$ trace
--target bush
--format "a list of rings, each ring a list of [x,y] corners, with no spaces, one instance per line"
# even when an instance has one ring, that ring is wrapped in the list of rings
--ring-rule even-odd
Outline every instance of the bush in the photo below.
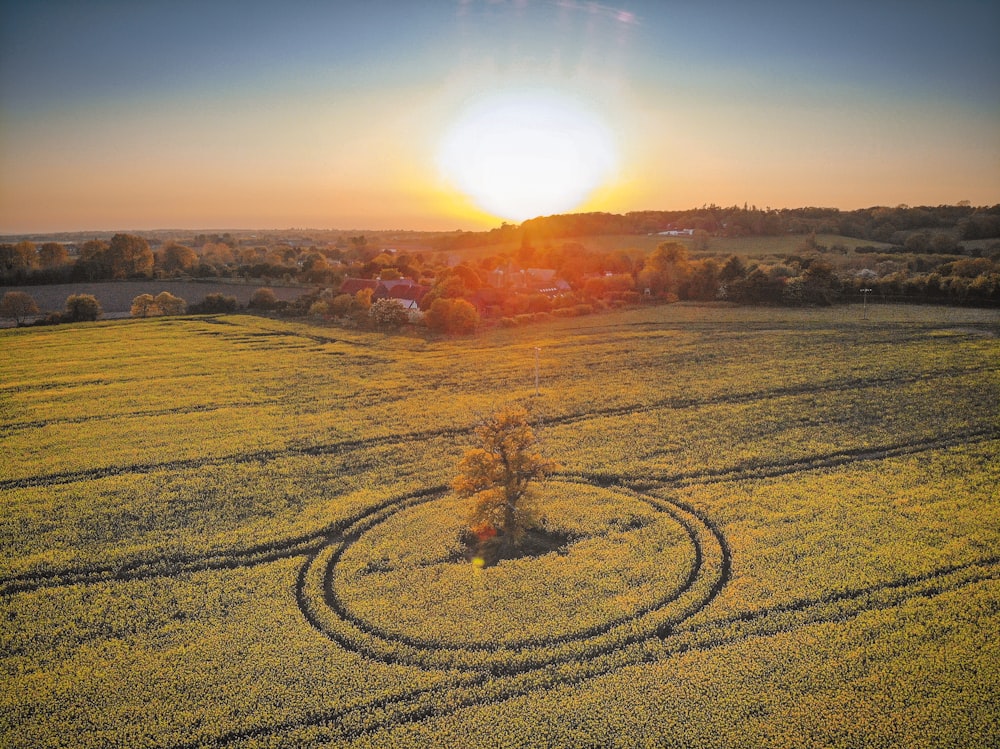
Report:
[[[130,312],[131,316],[143,318],[153,315],[159,314],[154,297],[149,293],[136,296],[132,302]]]
[[[428,328],[437,332],[443,332],[451,334],[466,334],[474,332],[480,321],[479,314],[473,305],[466,300],[460,299],[439,298],[435,300],[425,314],[425,322]]]
[[[160,314],[167,315],[178,315],[183,314],[186,310],[187,305],[185,300],[172,294],[167,291],[163,291],[155,297],[155,305],[159,308]]]
[[[276,308],[278,304],[277,297],[271,288],[262,287],[254,291],[249,301],[248,308],[255,309],[270,310]]]
[[[69,296],[66,301],[64,318],[67,322],[94,321],[98,319],[102,313],[101,307],[97,299],[93,295],[83,294]]]
[[[330,312],[333,316],[339,317],[343,317],[347,315],[354,309],[355,299],[351,294],[339,294],[329,302]]]
[[[400,301],[386,298],[375,300],[369,309],[369,316],[376,327],[382,329],[397,329],[408,322],[408,314]]]
[[[204,314],[214,314],[232,312],[236,311],[239,307],[237,299],[232,296],[227,296],[220,293],[212,293],[207,295],[201,303],[192,305],[190,312]]]
[[[329,314],[330,310],[328,303],[322,300],[317,300],[310,305],[308,312],[308,316],[319,318],[325,317]]]

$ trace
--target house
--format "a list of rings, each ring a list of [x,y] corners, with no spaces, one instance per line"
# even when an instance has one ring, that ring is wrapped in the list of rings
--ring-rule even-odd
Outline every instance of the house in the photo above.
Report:
[[[409,279],[399,279],[397,280],[386,280],[378,281],[372,296],[372,301],[385,298],[398,300],[406,310],[419,309],[419,303],[430,289],[429,287],[416,283]]]
[[[379,281],[370,279],[350,278],[346,278],[343,282],[339,290],[339,294],[349,294],[353,296],[363,289],[370,289],[374,292],[379,285]]]

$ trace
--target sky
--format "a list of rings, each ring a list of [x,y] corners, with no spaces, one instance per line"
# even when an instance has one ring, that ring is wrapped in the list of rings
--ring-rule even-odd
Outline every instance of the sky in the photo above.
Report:
[[[853,209],[875,205],[1000,204],[1000,5],[992,0],[740,1],[426,0],[422,2],[288,0],[284,2],[209,0],[7,0],[0,5],[0,234],[165,228],[240,229],[294,228],[476,230],[556,212],[682,210],[709,204]]]

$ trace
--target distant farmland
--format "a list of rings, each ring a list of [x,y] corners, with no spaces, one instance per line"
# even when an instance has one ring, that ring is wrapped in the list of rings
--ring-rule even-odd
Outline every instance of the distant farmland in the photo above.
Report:
[[[124,281],[0,287],[0,297],[8,291],[16,290],[28,293],[36,302],[43,313],[63,310],[67,296],[74,294],[92,294],[98,299],[105,314],[111,316],[129,312],[133,299],[142,294],[157,294],[165,290],[185,300],[189,305],[202,301],[207,294],[218,293],[235,297],[241,305],[246,305],[255,290],[267,284],[259,280],[249,284],[231,283],[212,281],[185,281],[164,280],[160,281]],[[306,287],[269,286],[279,300],[292,301],[306,292]]]
[[[1000,339],[996,311],[892,306],[788,310],[678,304],[492,331],[468,339],[433,341],[237,315],[130,320],[0,331],[0,546],[0,745],[10,747],[410,747],[525,746],[831,747],[994,747],[1000,740]],[[466,510],[448,488],[478,416],[508,402],[529,404],[542,452],[561,466],[543,488],[547,523],[570,539],[562,550],[478,570],[455,553]]]

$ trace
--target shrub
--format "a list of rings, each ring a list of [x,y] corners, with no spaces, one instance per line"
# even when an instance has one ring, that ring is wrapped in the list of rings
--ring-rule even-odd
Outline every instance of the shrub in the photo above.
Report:
[[[311,304],[308,311],[308,315],[311,317],[315,317],[319,318],[327,316],[329,314],[330,310],[328,303],[322,300],[317,300]]]
[[[349,294],[339,294],[332,299],[329,303],[330,313],[335,316],[342,317],[350,313],[354,307],[355,301],[354,297]]]
[[[167,291],[163,291],[155,297],[155,303],[161,314],[168,315],[178,315],[183,314],[186,310],[187,305],[185,300],[172,294]]]
[[[216,314],[236,311],[239,306],[236,298],[219,293],[212,293],[207,295],[200,304],[192,305],[191,312],[203,314]]]
[[[427,311],[424,318],[428,328],[437,332],[443,332],[451,334],[466,334],[474,332],[480,321],[479,314],[473,305],[466,300],[460,299],[439,298],[435,300]]]
[[[640,293],[636,291],[627,291],[621,293],[621,301],[628,305],[636,305],[640,303],[642,297]]]
[[[249,308],[267,310],[274,309],[279,304],[276,296],[272,289],[266,287],[262,287],[253,292],[248,304]]]
[[[369,316],[376,327],[382,329],[397,329],[408,321],[407,313],[401,302],[394,299],[377,299],[369,309]]]
[[[98,319],[102,313],[101,307],[97,299],[93,295],[83,294],[71,295],[67,298],[65,305],[65,318],[67,322],[94,321]]]
[[[132,317],[137,317],[144,318],[153,315],[159,314],[154,297],[149,293],[136,296],[133,300],[131,306],[130,313]]]

